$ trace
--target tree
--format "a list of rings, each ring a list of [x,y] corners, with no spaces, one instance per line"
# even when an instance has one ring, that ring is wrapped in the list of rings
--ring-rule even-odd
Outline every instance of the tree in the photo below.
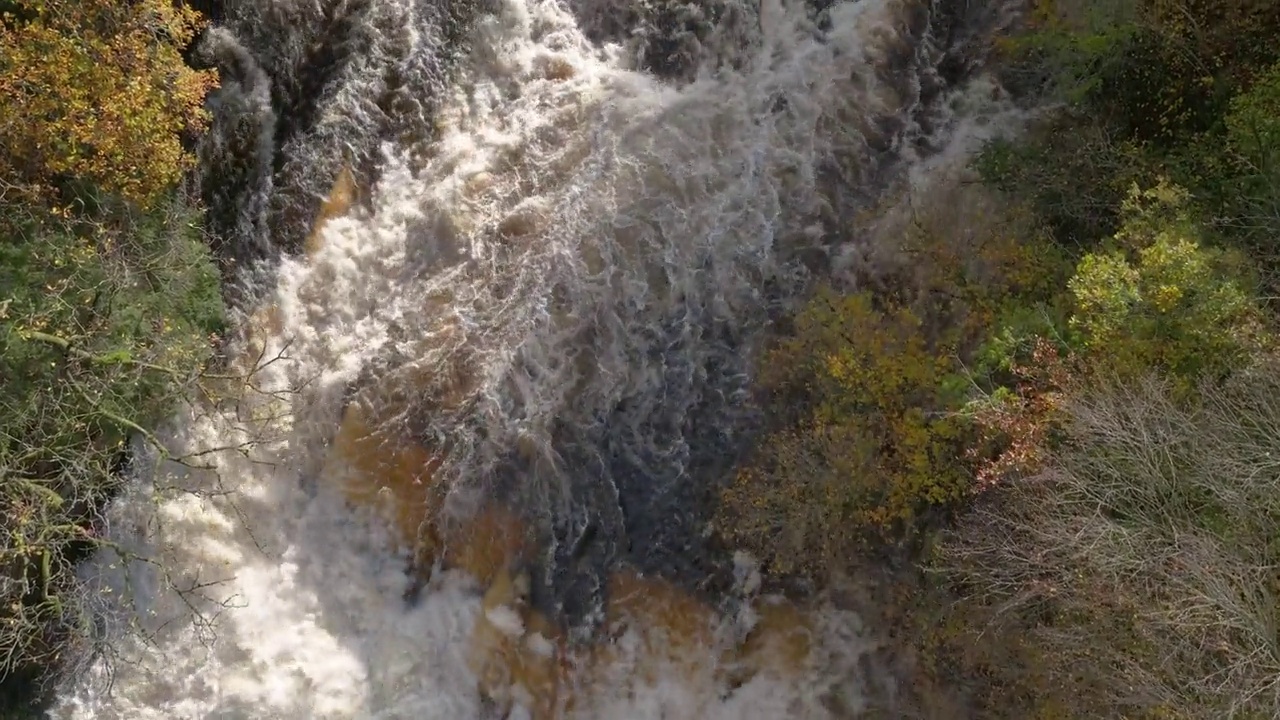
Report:
[[[177,181],[192,160],[182,147],[181,132],[203,128],[207,120],[201,103],[217,80],[211,72],[193,70],[184,64],[180,52],[191,41],[203,22],[194,9],[166,0],[117,1],[112,0],[12,0],[0,4],[0,143],[0,181],[25,189],[26,200],[37,200],[48,187],[74,179],[142,204],[154,202]]]
[[[12,210],[0,214],[0,430],[0,681],[14,673],[25,684],[67,659],[67,640],[82,635],[90,623],[73,600],[77,584],[72,565],[78,553],[105,543],[96,520],[104,504],[120,489],[128,435],[148,438],[182,398],[192,394],[212,355],[213,335],[222,331],[223,313],[218,277],[191,208],[177,200],[144,216],[117,214],[108,222]]]
[[[979,185],[946,177],[928,197],[929,205],[885,208],[877,252],[866,271],[876,289],[842,294],[830,286],[820,290],[793,320],[793,332],[769,351],[761,363],[761,385],[771,393],[771,410],[781,422],[724,492],[718,525],[736,543],[751,550],[772,572],[823,575],[866,547],[865,541],[914,542],[928,525],[967,500],[973,489],[975,458],[967,450],[977,439],[970,418],[962,411],[975,385],[965,372],[990,343],[992,330],[1053,314],[1044,306],[1056,304],[1068,266],[1027,212]]]
[[[1228,202],[1226,226],[1242,235],[1247,245],[1256,251],[1273,267],[1280,258],[1280,249],[1277,244],[1280,233],[1280,64],[1275,64],[1264,72],[1250,90],[1235,97],[1225,119],[1227,147],[1232,161],[1226,191]]]
[[[1125,222],[1114,238],[1114,249],[1084,255],[1068,285],[1075,303],[1071,322],[1081,354],[1099,370],[1129,379],[1158,369],[1191,383],[1206,375],[1220,377],[1245,361],[1262,345],[1265,334],[1259,310],[1241,279],[1240,268],[1232,256],[1201,244],[1198,227],[1188,211],[1188,193],[1163,182],[1145,191],[1134,187],[1124,205]]]

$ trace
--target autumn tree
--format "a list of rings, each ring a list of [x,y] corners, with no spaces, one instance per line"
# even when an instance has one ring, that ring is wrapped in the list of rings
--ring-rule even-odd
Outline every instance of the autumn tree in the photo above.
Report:
[[[1147,191],[1134,188],[1124,206],[1126,221],[1114,239],[1115,248],[1085,255],[1069,283],[1075,307],[1071,321],[1081,350],[1098,370],[1123,378],[1134,378],[1155,370],[1192,383],[1205,376],[1220,377],[1247,362],[1263,345],[1266,335],[1260,312],[1244,281],[1239,258],[1202,244],[1198,227],[1187,211],[1188,193],[1163,181]]]
[[[773,433],[725,491],[718,526],[739,545],[752,549],[772,571],[821,576],[872,543],[914,541],[925,526],[964,502],[973,489],[975,463],[966,451],[978,438],[963,409],[975,385],[968,369],[981,362],[976,353],[988,344],[992,328],[1020,328],[1009,342],[1020,347],[1041,319],[1052,314],[1068,267],[1024,209],[1006,206],[999,194],[949,178],[902,207],[885,209],[876,255],[864,270],[875,289],[843,293],[827,286],[794,319],[793,332],[773,348],[761,362],[761,381],[785,426]]]
[[[83,611],[74,563],[84,552],[111,544],[101,534],[101,510],[123,485],[129,437],[155,439],[154,430],[203,379],[224,319],[218,276],[206,245],[199,208],[174,188],[193,162],[184,148],[184,136],[205,126],[203,102],[215,76],[184,66],[181,54],[203,22],[193,10],[167,0],[0,0],[0,687],[0,715],[10,717],[32,701],[46,679],[56,676],[81,642],[92,636],[93,618]]]
[[[212,73],[187,68],[180,54],[202,25],[201,17],[191,8],[164,0],[121,2],[113,0],[10,0],[0,4],[0,167],[0,179],[9,189],[25,189],[25,200],[37,198],[51,186],[73,180],[88,182],[102,190],[145,205],[154,201],[177,181],[192,160],[182,147],[181,132],[204,127],[207,119],[201,103],[216,79]]]

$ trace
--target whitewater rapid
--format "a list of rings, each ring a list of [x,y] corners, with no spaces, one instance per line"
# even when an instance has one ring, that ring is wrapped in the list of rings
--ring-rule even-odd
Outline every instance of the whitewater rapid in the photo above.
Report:
[[[208,40],[243,68],[215,102],[244,109],[237,122],[256,133],[249,162],[216,177],[245,185],[206,192],[248,260],[270,259],[239,281],[263,283],[242,315],[242,354],[252,333],[261,344],[251,382],[221,381],[221,398],[191,404],[163,433],[170,459],[139,446],[135,487],[110,510],[110,536],[141,561],[105,550],[86,565],[101,644],[60,691],[53,718],[478,719],[487,713],[464,659],[484,589],[460,571],[436,572],[420,590],[389,543],[388,523],[346,503],[325,454],[346,403],[395,406],[381,417],[445,453],[439,476],[450,490],[449,513],[466,514],[482,498],[498,497],[521,510],[544,544],[539,585],[552,610],[589,626],[606,574],[620,563],[685,579],[703,571],[707,496],[749,437],[751,356],[773,316],[791,307],[828,256],[855,235],[845,225],[892,174],[916,172],[943,147],[962,153],[1001,123],[988,84],[945,89],[936,67],[946,52],[933,31],[940,13],[920,0],[864,0],[834,4],[818,23],[804,8],[766,0],[747,13],[716,54],[683,79],[659,78],[621,44],[589,36],[573,7],[549,0],[504,0],[477,10],[449,67],[432,63],[444,41],[422,18],[424,3],[367,0],[366,38],[322,93],[310,125],[277,147],[281,124],[295,123],[272,97],[262,65],[288,64],[287,47],[251,53],[255,42],[220,29]],[[874,641],[856,618],[833,610],[821,615],[819,661],[800,682],[758,678],[724,692],[702,716],[677,675],[653,684],[618,677],[580,717],[777,719],[855,712],[861,703],[859,658]],[[279,212],[283,197],[324,194],[339,165],[354,161],[368,200],[324,226],[312,253],[277,253],[301,211]],[[386,89],[391,26],[401,46],[395,92]],[[229,135],[204,146],[206,163],[238,152]],[[255,308],[274,308],[274,323],[253,322]],[[398,101],[373,108],[370,98],[385,90]]]

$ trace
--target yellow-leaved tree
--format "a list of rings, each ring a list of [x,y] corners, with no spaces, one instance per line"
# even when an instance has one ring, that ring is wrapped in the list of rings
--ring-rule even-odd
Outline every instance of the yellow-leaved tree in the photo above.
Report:
[[[728,541],[753,553],[768,572],[820,578],[832,570],[841,570],[865,549],[918,542],[927,528],[973,495],[978,453],[969,450],[980,441],[964,407],[976,384],[967,376],[997,328],[1014,328],[1004,345],[1019,345],[1054,313],[1069,266],[1028,212],[975,184],[941,180],[925,202],[886,208],[877,240],[882,253],[867,260],[870,289],[846,293],[824,286],[792,320],[792,332],[773,346],[760,363],[760,384],[769,395],[776,426],[723,491],[717,526]]]
[[[1221,376],[1247,361],[1266,341],[1266,332],[1257,304],[1242,280],[1243,263],[1232,254],[1201,244],[1199,229],[1188,211],[1189,195],[1185,190],[1162,181],[1148,190],[1133,189],[1124,205],[1125,223],[1115,237],[1116,250],[1086,254],[1069,283],[1076,309],[1070,322],[1085,357],[1103,371],[1129,380],[1159,370],[1192,385],[1205,375]]]
[[[163,0],[5,0],[0,2],[0,178],[8,188],[25,190],[29,200],[61,180],[76,179],[145,206],[178,181],[192,160],[182,147],[181,134],[186,129],[198,130],[208,123],[202,100],[217,81],[211,72],[193,70],[182,62],[181,49],[191,41],[203,22],[197,11]]]

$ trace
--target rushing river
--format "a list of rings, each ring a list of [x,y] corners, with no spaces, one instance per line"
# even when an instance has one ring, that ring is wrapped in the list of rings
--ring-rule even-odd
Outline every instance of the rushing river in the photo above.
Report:
[[[474,660],[479,630],[524,632],[531,657],[557,657],[557,716],[591,718],[818,718],[857,714],[872,628],[835,609],[806,608],[812,641],[791,668],[730,679],[689,669],[686,656],[742,636],[752,617],[750,561],[717,544],[707,525],[716,489],[761,422],[750,398],[752,355],[767,329],[859,236],[856,216],[897,180],[927,172],[927,163],[971,147],[1000,122],[991,82],[978,74],[986,45],[1011,9],[992,0],[861,0],[822,5],[636,0],[227,0],[195,55],[222,70],[223,87],[210,99],[216,125],[201,147],[201,188],[241,316],[232,369],[252,374],[193,404],[163,433],[173,458],[148,465],[140,450],[136,486],[111,509],[112,536],[149,563],[106,551],[84,568],[96,588],[104,648],[62,689],[53,716],[88,720],[317,719],[540,717],[530,661],[484,682]],[[518,526],[529,608],[509,612],[480,598],[516,563],[466,559],[468,537],[486,548]],[[676,662],[642,661],[647,621],[681,628],[701,607],[714,627],[662,636]],[[636,594],[630,623],[606,640],[621,587]],[[498,531],[452,532],[495,506],[504,513]],[[435,522],[432,539],[409,532]]]

